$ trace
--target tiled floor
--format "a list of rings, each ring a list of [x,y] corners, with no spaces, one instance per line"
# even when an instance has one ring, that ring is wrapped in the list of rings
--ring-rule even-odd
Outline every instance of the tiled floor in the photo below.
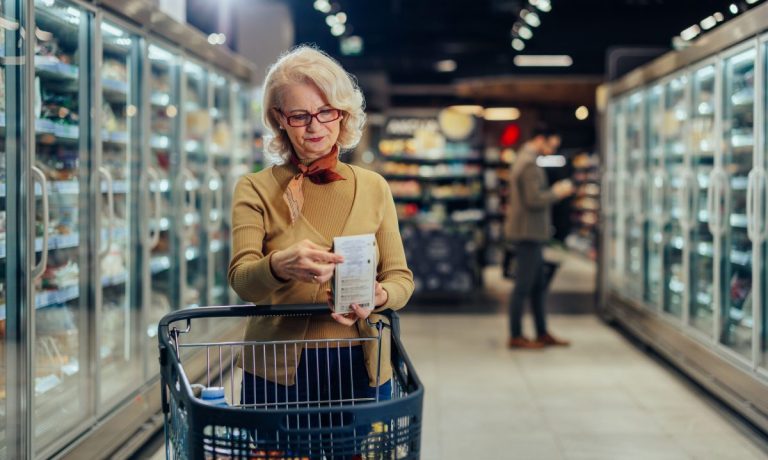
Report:
[[[424,306],[406,309],[402,315],[402,339],[425,386],[422,456],[423,460],[560,459],[640,459],[644,460],[663,459],[768,459],[764,443],[721,412],[713,402],[702,396],[680,376],[641,351],[616,331],[589,314],[550,314],[550,330],[573,341],[573,347],[539,350],[511,351],[504,348],[507,331],[507,316],[502,312],[512,284],[500,279],[498,271],[490,271],[486,278],[487,289],[483,298],[493,304],[477,306],[481,314],[471,314],[472,305],[464,305],[453,313],[449,304],[437,309]],[[588,297],[593,287],[594,266],[581,259],[567,257],[553,283],[554,298],[564,302],[579,295]],[[565,305],[555,310],[568,312]],[[159,451],[153,458],[165,458]]]
[[[699,459],[768,459],[765,452],[677,375],[641,352],[616,332],[592,316],[552,316],[552,329],[573,340],[573,347],[527,351],[509,351],[502,346],[506,335],[506,316],[496,314],[484,316],[404,314],[402,319],[403,341],[426,388],[422,447],[424,459]]]

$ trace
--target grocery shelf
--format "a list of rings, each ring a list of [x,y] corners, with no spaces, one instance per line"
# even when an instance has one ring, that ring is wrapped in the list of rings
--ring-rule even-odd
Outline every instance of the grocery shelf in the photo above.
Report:
[[[475,174],[444,174],[428,175],[411,175],[389,174],[383,174],[383,177],[388,180],[411,180],[430,181],[453,180],[477,180],[482,178],[482,173],[477,173]]]
[[[35,132],[38,134],[50,134],[61,140],[79,140],[79,125],[66,125],[52,121],[54,120],[44,119],[35,119]]]
[[[46,79],[70,81],[77,81],[79,74],[79,70],[77,66],[60,62],[55,57],[41,56],[35,56],[35,66],[36,74],[42,78]],[[75,86],[74,91],[78,90]]]
[[[161,256],[152,257],[150,264],[150,270],[152,274],[156,274],[164,271],[170,269],[171,264],[169,256],[165,255]]]
[[[128,277],[128,272],[124,272],[119,274],[110,276],[103,276],[101,280],[103,287],[107,287],[119,285],[127,283]]]
[[[119,99],[117,102],[124,102],[128,92],[128,83],[121,81],[112,79],[108,79],[104,78],[102,81],[102,87],[106,100]]]
[[[436,157],[415,156],[399,155],[394,155],[390,156],[386,155],[382,155],[382,159],[391,162],[431,164],[453,163],[460,162],[482,162],[483,158],[479,156],[465,156],[443,157],[436,158]]]
[[[170,94],[164,92],[156,91],[151,94],[150,100],[151,104],[156,107],[166,107],[170,104],[171,98]]]
[[[106,131],[102,131],[102,141],[115,144],[128,144],[129,136],[128,132],[122,131],[116,131],[110,132]]]

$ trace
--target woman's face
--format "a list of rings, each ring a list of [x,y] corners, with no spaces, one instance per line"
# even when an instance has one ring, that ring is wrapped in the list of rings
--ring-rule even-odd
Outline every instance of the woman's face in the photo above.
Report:
[[[332,148],[336,143],[339,135],[341,119],[325,123],[319,122],[317,118],[313,116],[309,125],[301,127],[294,127],[290,126],[286,117],[293,115],[310,114],[315,114],[323,110],[333,108],[328,102],[323,94],[317,86],[311,83],[303,84],[291,84],[282,90],[282,107],[279,108],[283,115],[277,117],[280,124],[287,133],[296,153],[301,160],[308,161],[313,161],[329,153]]]

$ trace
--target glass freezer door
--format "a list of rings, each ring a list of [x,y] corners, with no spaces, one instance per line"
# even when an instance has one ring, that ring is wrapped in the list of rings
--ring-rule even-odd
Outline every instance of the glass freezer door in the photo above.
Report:
[[[179,173],[179,135],[178,122],[180,57],[159,46],[150,43],[148,49],[150,89],[150,148],[148,172],[152,214],[149,220],[150,241],[149,246],[149,280],[143,288],[150,294],[145,297],[147,316],[143,329],[145,345],[150,358],[157,353],[157,324],[164,315],[179,307],[176,300],[178,296],[178,262],[173,248],[179,243],[174,236],[178,230],[172,211],[176,205],[178,197],[173,195],[172,183]],[[150,359],[150,368],[155,369],[157,364]],[[148,377],[154,375],[147,370]]]
[[[649,157],[648,169],[649,173],[650,204],[648,219],[648,229],[645,236],[646,240],[645,246],[647,251],[645,272],[646,285],[644,298],[647,305],[656,308],[662,300],[662,241],[662,230],[665,212],[661,193],[664,177],[662,167],[663,150],[661,137],[662,127],[663,102],[662,95],[663,89],[659,84],[650,88],[647,92],[646,121],[647,125],[646,136],[647,150]]]
[[[762,285],[761,296],[761,316],[759,363],[764,370],[768,370],[768,242],[765,238],[768,225],[768,186],[764,177],[756,188],[763,200],[762,211],[757,214],[760,218],[762,223],[758,228],[763,237],[761,266],[762,272],[760,276]],[[764,141],[768,136],[768,41],[761,44],[763,50],[762,55],[763,61],[759,64],[763,67],[762,82],[757,83],[762,85],[763,105],[763,125],[759,128],[763,130],[763,168],[768,170],[768,141]]]
[[[630,207],[631,211],[625,214],[625,227],[627,236],[625,249],[626,277],[629,282],[627,286],[627,294],[640,301],[643,295],[645,255],[644,246],[644,222],[642,204],[642,193],[644,176],[641,174],[645,169],[646,154],[644,148],[644,113],[643,106],[644,102],[643,93],[638,92],[630,95],[626,105],[625,146],[626,153],[625,160],[628,173],[626,206]]]
[[[754,106],[756,49],[752,48],[724,60],[723,111],[723,178],[719,187],[721,200],[725,206],[723,219],[718,219],[718,227],[721,233],[720,270],[720,295],[721,301],[720,342],[741,355],[751,360],[753,319],[752,300],[752,244],[747,234],[746,202],[748,175],[753,167],[754,145]]]
[[[209,261],[208,265],[210,293],[208,303],[212,305],[227,305],[229,301],[229,295],[227,275],[231,246],[229,228],[224,225],[224,215],[230,211],[225,206],[224,193],[224,178],[228,177],[234,156],[233,151],[232,109],[230,85],[226,78],[219,75],[211,74],[211,79],[213,91],[213,106],[210,111],[213,123],[210,152],[213,162],[213,167],[208,178],[208,187],[210,195],[210,204],[208,220],[209,254]]]
[[[99,337],[98,361],[97,370],[100,375],[99,402],[103,405],[112,402],[136,387],[142,376],[141,355],[135,340],[138,327],[140,305],[129,289],[135,282],[133,277],[140,272],[136,269],[136,242],[132,231],[133,225],[138,225],[136,202],[135,172],[132,167],[137,160],[137,146],[139,139],[134,136],[138,122],[138,67],[139,39],[106,20],[101,24],[102,52],[100,75],[102,88],[101,111],[101,163],[100,167],[102,200],[97,218],[100,234],[99,262],[100,266],[101,309],[97,326]]]
[[[662,307],[664,311],[678,318],[682,318],[684,288],[683,253],[685,241],[680,220],[684,214],[680,198],[685,174],[685,157],[687,148],[685,136],[688,117],[688,101],[687,97],[688,81],[687,76],[679,76],[669,81],[664,87],[664,111],[661,119],[663,166],[663,177],[661,186],[664,218],[663,233],[663,281],[664,291]]]
[[[37,200],[35,222],[48,222],[37,226],[34,244],[38,262],[45,266],[42,277],[34,282],[35,324],[33,376],[34,382],[34,438],[37,449],[44,449],[84,420],[90,413],[91,380],[88,372],[89,352],[87,292],[91,270],[88,265],[89,239],[88,234],[90,226],[84,211],[89,209],[87,155],[90,149],[89,134],[89,52],[86,40],[93,23],[93,16],[72,3],[60,0],[35,1],[38,43],[35,48],[34,110],[36,139],[35,166],[43,171],[48,183],[46,190],[36,185],[35,193]],[[48,209],[45,213],[43,195],[47,195]]]
[[[209,171],[208,154],[206,147],[210,135],[211,119],[209,109],[208,72],[199,64],[188,61],[183,64],[185,88],[183,90],[184,135],[185,167],[182,173],[184,188],[186,193],[188,206],[182,217],[183,221],[180,225],[184,258],[187,262],[184,275],[185,281],[181,296],[182,306],[199,306],[207,303],[207,237],[204,231],[206,227],[204,220],[207,196],[203,187]]]
[[[690,151],[692,179],[688,185],[688,206],[690,258],[689,263],[689,324],[709,337],[713,337],[714,314],[713,307],[714,261],[713,238],[708,226],[707,205],[707,192],[709,184],[709,178],[715,163],[715,97],[716,71],[714,63],[693,71],[692,76],[691,119],[690,128],[691,134]]]

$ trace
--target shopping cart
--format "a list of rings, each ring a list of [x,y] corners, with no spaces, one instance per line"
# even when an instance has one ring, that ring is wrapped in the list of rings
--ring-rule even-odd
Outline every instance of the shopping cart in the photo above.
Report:
[[[399,321],[396,312],[388,311],[381,313],[388,321],[368,322],[376,331],[375,337],[322,340],[211,342],[190,340],[196,324],[212,318],[263,316],[287,317],[329,313],[326,305],[290,306],[236,306],[191,308],[167,314],[159,323],[159,344],[162,386],[162,401],[165,423],[166,457],[170,459],[268,459],[272,460],[315,459],[419,459],[423,395],[423,388],[399,339]],[[354,394],[350,362],[363,344],[380,348],[387,329],[391,329],[391,393],[370,389],[373,394]],[[252,360],[254,373],[282,375],[281,385],[267,384],[247,396],[238,390],[240,366],[246,360]],[[201,354],[205,356],[205,373],[193,381],[185,371],[183,362]],[[295,371],[303,373],[304,389],[287,381],[289,357],[303,364]],[[205,399],[218,392],[218,400]],[[229,390],[223,398],[222,386]]]

